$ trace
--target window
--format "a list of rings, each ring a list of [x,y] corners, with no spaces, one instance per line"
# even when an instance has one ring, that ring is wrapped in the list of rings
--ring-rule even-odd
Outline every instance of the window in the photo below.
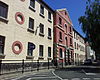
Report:
[[[40,34],[44,34],[44,25],[40,23]]]
[[[67,34],[67,25],[65,23],[65,29]]]
[[[70,38],[70,44],[72,47],[72,38]]]
[[[62,49],[60,48],[59,54],[60,52],[59,57],[62,58]]]
[[[68,46],[68,41],[67,37],[65,38],[66,42],[66,46]]]
[[[76,42],[74,42],[74,47],[76,50]]]
[[[70,29],[70,34],[72,32],[71,27],[69,27]]]
[[[78,43],[77,45],[77,51],[78,49]]]
[[[30,6],[33,8],[35,8],[35,0],[30,0]]]
[[[29,29],[35,30],[34,29],[34,19],[30,18],[29,19]]]
[[[43,58],[43,45],[39,45],[39,56],[42,56]]]
[[[4,54],[4,49],[5,37],[1,36],[0,37],[0,54]]]
[[[7,18],[8,10],[8,5],[5,4],[0,1],[0,16],[4,18]]]
[[[28,48],[27,55],[29,56],[33,56],[33,50],[34,48],[33,43],[29,42],[28,43]]]
[[[48,37],[51,37],[51,30],[52,29],[48,28]]]
[[[59,16],[59,24],[62,25],[62,20]]]
[[[62,39],[62,34],[63,33],[59,32],[59,37],[61,41]]]
[[[48,57],[51,57],[51,47],[48,47]]]
[[[48,12],[48,19],[51,20],[51,14],[52,13]]]
[[[73,52],[71,50],[71,58],[73,58]]]
[[[41,4],[40,8],[40,12],[43,16],[44,14],[44,8]]]

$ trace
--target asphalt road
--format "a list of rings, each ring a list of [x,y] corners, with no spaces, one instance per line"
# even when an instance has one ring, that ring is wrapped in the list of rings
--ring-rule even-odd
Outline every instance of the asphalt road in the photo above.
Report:
[[[26,76],[11,79],[6,79],[9,80],[100,80],[100,68],[96,69],[98,68],[91,68],[87,67],[83,68],[77,67],[72,67],[68,68],[69,67],[61,69],[51,70],[45,71],[34,74],[24,75]]]

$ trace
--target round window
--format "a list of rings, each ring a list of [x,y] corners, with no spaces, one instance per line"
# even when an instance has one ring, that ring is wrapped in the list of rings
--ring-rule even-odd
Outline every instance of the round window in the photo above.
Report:
[[[16,19],[17,23],[22,24],[24,23],[24,17],[22,13],[18,12],[15,14],[15,21]]]
[[[23,48],[22,43],[19,41],[15,41],[12,45],[12,51],[16,54],[20,54]]]

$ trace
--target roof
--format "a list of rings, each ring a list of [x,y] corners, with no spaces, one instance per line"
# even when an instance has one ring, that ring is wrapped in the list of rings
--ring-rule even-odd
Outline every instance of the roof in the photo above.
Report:
[[[85,39],[78,31],[73,28],[73,32],[74,31],[85,40]]]

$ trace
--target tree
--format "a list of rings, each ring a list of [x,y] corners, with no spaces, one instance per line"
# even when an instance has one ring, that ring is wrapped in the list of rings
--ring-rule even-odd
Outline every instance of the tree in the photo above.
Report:
[[[97,60],[99,58],[100,60],[100,0],[87,0],[86,4],[86,8],[85,15],[80,17],[79,20],[79,24],[80,24],[83,31],[86,35],[86,37],[91,47],[94,51],[95,51]]]

